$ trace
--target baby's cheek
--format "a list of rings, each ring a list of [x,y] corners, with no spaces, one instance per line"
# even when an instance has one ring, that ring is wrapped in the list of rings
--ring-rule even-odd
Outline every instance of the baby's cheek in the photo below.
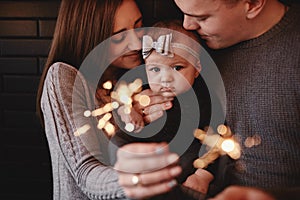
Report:
[[[160,90],[160,84],[158,83],[153,82],[149,82],[150,89],[155,92],[159,92]]]

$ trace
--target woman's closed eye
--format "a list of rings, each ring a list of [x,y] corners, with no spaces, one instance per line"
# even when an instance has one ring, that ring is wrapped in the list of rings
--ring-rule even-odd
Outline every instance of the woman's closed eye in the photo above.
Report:
[[[123,42],[126,37],[126,32],[120,32],[122,33],[118,33],[112,36],[112,39],[111,39],[113,43],[117,44]]]

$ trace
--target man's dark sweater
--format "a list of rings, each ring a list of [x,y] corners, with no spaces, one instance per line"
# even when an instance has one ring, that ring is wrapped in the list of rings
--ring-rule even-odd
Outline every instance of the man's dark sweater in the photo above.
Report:
[[[251,40],[245,41],[226,49],[213,51],[212,55],[219,69],[223,79],[226,91],[227,99],[227,113],[226,117],[227,123],[239,139],[242,149],[242,157],[228,170],[227,179],[232,184],[257,187],[272,191],[276,193],[284,190],[299,191],[300,185],[300,9],[299,5],[291,7],[279,23],[267,32],[257,38]],[[251,147],[245,147],[244,143],[246,139],[256,135],[262,141],[258,144]],[[290,199],[286,195],[283,199]]]

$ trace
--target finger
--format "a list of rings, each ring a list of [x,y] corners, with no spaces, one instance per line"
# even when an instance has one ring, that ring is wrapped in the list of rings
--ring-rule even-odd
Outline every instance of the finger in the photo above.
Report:
[[[157,104],[145,107],[143,111],[143,114],[146,115],[152,114],[152,113],[160,111],[167,110],[171,108],[172,108],[172,102],[170,101],[167,102],[159,104]]]
[[[118,115],[120,116],[122,121],[125,123],[129,123],[130,121],[130,116],[129,115],[124,113],[124,106],[120,106],[117,110]]]
[[[143,185],[144,186],[156,184],[162,182],[170,181],[171,180],[178,176],[182,171],[181,167],[177,166],[173,167],[166,168],[161,170],[148,173],[139,174],[138,176],[139,178],[139,184]],[[134,185],[132,182],[132,177],[136,174],[120,173],[119,178],[119,184],[122,186],[133,187]]]
[[[172,153],[170,154],[164,155],[166,154],[147,157],[139,157],[128,159],[119,159],[119,156],[114,168],[120,172],[127,173],[137,173],[152,172],[163,169],[167,166],[174,164],[178,162],[179,157],[177,154]]]
[[[164,154],[169,153],[169,148],[167,144],[168,143],[163,142],[161,143],[132,143],[125,145],[118,149],[118,150],[117,154],[118,158],[123,158],[127,159],[131,158],[152,156]]]
[[[144,120],[146,123],[150,123],[162,117],[164,113],[163,111],[156,111],[158,112],[154,112],[150,114],[144,116]]]
[[[154,95],[156,96],[151,96],[150,98],[150,102],[146,105],[141,105],[138,100],[136,103],[135,101],[133,105],[136,110],[138,111],[144,109],[144,108],[152,105],[165,103],[173,100],[175,98],[171,97],[166,97],[159,95]]]
[[[135,128],[134,133],[139,133],[144,127],[144,121],[143,121],[139,122],[139,123],[135,125]]]
[[[177,184],[176,180],[172,180],[170,181],[161,183],[145,187],[141,186],[141,185],[134,187],[126,187],[125,186],[124,191],[127,197],[135,199],[142,199],[161,194],[165,193],[171,190]]]
[[[144,127],[141,127],[137,126],[134,131],[134,133],[140,133]]]

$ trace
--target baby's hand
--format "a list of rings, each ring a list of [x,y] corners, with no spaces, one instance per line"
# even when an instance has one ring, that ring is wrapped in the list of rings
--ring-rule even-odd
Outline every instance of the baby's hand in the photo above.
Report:
[[[143,116],[134,109],[131,109],[131,112],[128,114],[124,112],[125,105],[118,107],[118,114],[121,118],[121,119],[125,124],[129,124],[130,123],[134,125],[134,132],[136,133],[140,132],[143,128],[145,124],[144,125],[144,121]]]
[[[200,192],[204,194],[206,194],[207,193],[210,182],[212,181],[214,177],[213,176],[211,173],[205,170],[200,168],[201,169],[197,169],[197,170],[194,174],[190,175],[187,179],[183,184],[183,185],[192,189]]]

